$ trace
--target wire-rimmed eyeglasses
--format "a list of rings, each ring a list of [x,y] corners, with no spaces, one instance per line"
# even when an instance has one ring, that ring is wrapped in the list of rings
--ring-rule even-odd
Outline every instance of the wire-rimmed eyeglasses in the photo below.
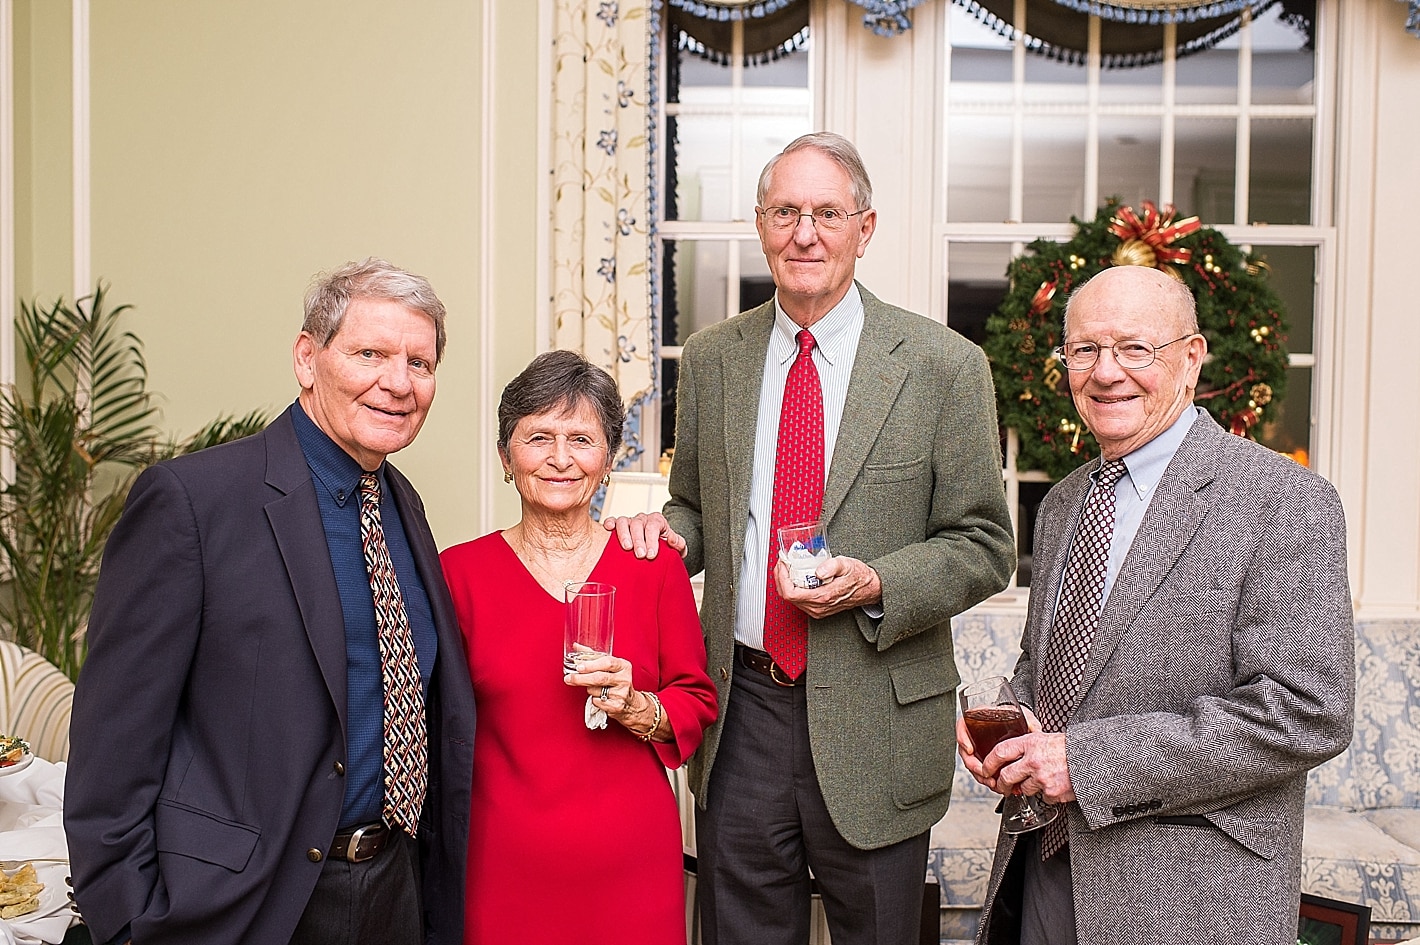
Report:
[[[1141,370],[1153,364],[1159,350],[1177,342],[1193,337],[1194,332],[1155,346],[1147,341],[1137,339],[1117,342],[1112,345],[1103,345],[1093,342],[1071,342],[1054,348],[1052,353],[1070,371],[1084,371],[1092,369],[1097,363],[1103,350],[1112,349],[1116,361],[1120,367],[1129,370]]]
[[[810,212],[803,212],[795,208],[782,206],[756,208],[756,212],[763,215],[768,226],[775,230],[783,230],[796,227],[802,218],[809,217],[818,230],[837,232],[845,228],[851,218],[865,212],[867,208],[849,212],[842,208],[830,207],[816,208]]]

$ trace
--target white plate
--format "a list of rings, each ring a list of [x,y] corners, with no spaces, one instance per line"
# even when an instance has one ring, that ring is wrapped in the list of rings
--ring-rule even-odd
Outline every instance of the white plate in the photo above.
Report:
[[[0,777],[18,772],[30,765],[33,761],[35,756],[31,753],[27,751],[18,762],[8,766],[0,767]]]

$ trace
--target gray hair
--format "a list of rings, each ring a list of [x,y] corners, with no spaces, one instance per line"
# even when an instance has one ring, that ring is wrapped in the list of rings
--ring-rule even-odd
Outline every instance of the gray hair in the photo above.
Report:
[[[1191,289],[1179,278],[1171,277],[1155,282],[1162,297],[1159,310],[1163,311],[1167,308],[1179,321],[1186,334],[1199,334],[1196,301]],[[1114,267],[1107,267],[1084,282],[1078,285],[1072,290],[1065,306],[1061,329],[1062,343],[1066,339],[1070,314],[1081,292],[1100,275]]]
[[[499,432],[497,446],[505,452],[514,430],[522,419],[557,409],[572,410],[581,402],[589,403],[597,413],[607,444],[608,464],[621,448],[624,417],[621,397],[615,381],[608,372],[586,360],[580,353],[568,350],[553,350],[538,356],[503,389],[498,409]]]
[[[852,142],[841,135],[831,132],[816,132],[801,136],[793,141],[767,163],[760,175],[756,196],[756,204],[763,206],[766,195],[771,185],[773,172],[778,162],[785,156],[804,149],[812,149],[820,152],[838,164],[849,176],[856,206],[850,209],[856,211],[870,208],[872,204],[872,186],[860,154]]]
[[[380,258],[369,257],[359,262],[351,262],[316,277],[305,297],[303,331],[309,334],[321,349],[327,347],[338,333],[350,302],[361,299],[393,301],[426,315],[433,321],[436,331],[436,364],[441,361],[446,341],[445,326],[446,311],[427,279],[399,268]]]

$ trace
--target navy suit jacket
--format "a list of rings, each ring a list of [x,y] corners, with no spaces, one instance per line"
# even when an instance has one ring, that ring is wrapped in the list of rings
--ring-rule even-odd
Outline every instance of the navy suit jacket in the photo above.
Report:
[[[287,412],[256,436],[158,464],[138,477],[106,548],[89,628],[90,649],[75,694],[65,812],[76,902],[96,941],[108,941],[127,924],[139,945],[288,942],[322,869],[343,805],[346,718],[345,624],[309,469]],[[386,475],[433,609],[439,648],[429,696],[430,784],[419,831],[427,938],[439,942],[462,942],[464,876],[473,745],[474,705],[463,645],[421,500],[406,478],[389,466]]]

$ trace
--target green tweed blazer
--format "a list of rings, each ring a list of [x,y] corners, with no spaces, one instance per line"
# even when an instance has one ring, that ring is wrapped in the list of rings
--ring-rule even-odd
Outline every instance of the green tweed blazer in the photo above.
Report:
[[[944,814],[949,801],[955,754],[955,690],[957,682],[949,618],[1005,587],[1014,566],[1014,543],[1004,494],[993,388],[986,359],[979,347],[934,321],[881,302],[860,286],[866,315],[826,484],[822,515],[832,550],[870,563],[881,578],[883,617],[875,620],[859,609],[810,622],[807,679],[810,740],[822,792],[838,831],[862,850],[881,847],[926,831]],[[687,542],[686,563],[690,572],[706,571],[701,617],[711,674],[719,686],[720,715],[691,764],[690,781],[702,807],[731,693],[736,595],[765,589],[737,587],[744,550],[759,394],[775,312],[773,301],[692,335],[680,364],[676,445],[666,517]]]

